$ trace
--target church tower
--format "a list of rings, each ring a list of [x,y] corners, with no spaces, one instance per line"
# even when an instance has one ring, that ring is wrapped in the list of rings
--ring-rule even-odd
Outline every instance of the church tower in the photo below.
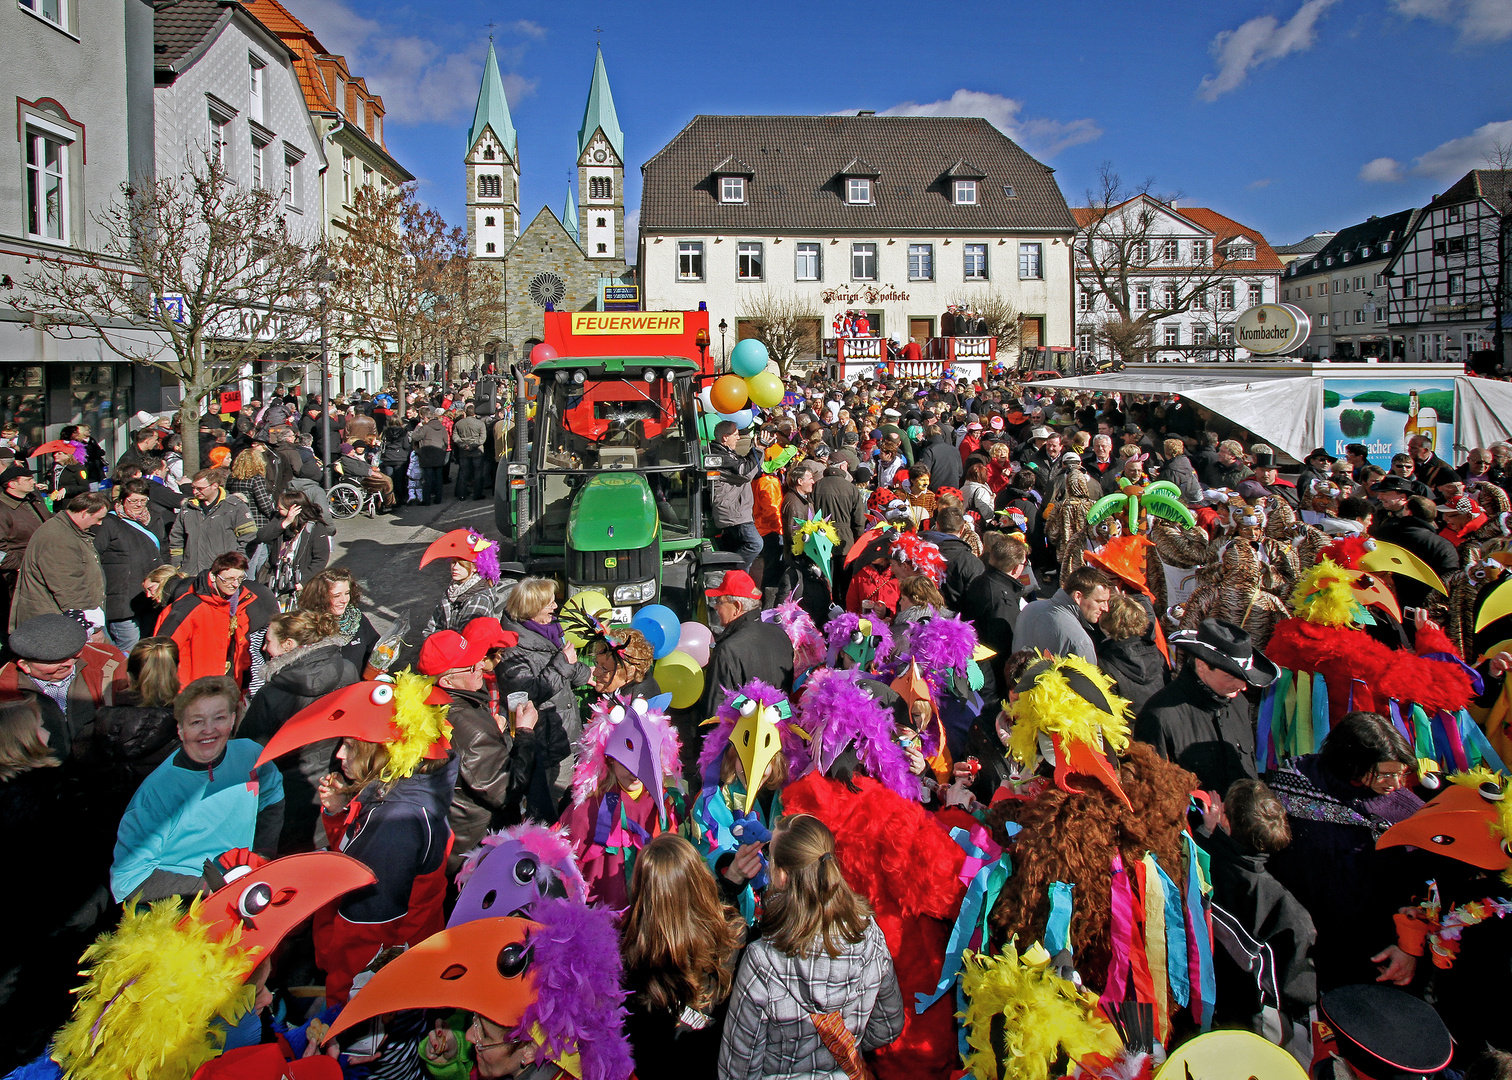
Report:
[[[561,221],[565,229],[575,242],[581,243],[578,211],[570,181],[567,186],[565,205]]]
[[[467,228],[469,251],[477,257],[502,259],[520,233],[519,181],[520,177],[516,135],[502,83],[491,38],[474,116],[469,132],[466,158]]]
[[[588,259],[624,263],[624,137],[619,124],[600,48],[596,56],[584,117],[578,136],[579,158],[579,243]]]

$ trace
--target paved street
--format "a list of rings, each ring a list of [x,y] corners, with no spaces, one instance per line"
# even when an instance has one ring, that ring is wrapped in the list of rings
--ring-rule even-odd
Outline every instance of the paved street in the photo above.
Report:
[[[407,506],[372,519],[362,515],[336,523],[336,548],[331,565],[349,568],[361,584],[364,610],[380,633],[385,633],[400,615],[409,616],[412,632],[407,639],[411,647],[401,656],[401,663],[412,660],[419,643],[419,633],[448,581],[446,561],[433,562],[422,571],[416,569],[426,547],[447,530],[467,526],[496,538],[492,500],[458,502],[449,498],[438,507]]]

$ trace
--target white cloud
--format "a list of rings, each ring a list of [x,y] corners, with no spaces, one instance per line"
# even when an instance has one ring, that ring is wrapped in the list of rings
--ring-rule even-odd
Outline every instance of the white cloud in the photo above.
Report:
[[[1469,135],[1447,141],[1416,159],[1412,170],[1414,174],[1453,181],[1473,169],[1490,167],[1488,159],[1495,159],[1497,148],[1512,148],[1512,120],[1484,124]]]
[[[327,49],[346,56],[349,71],[365,79],[368,88],[383,97],[388,120],[404,124],[458,121],[471,113],[482,70],[484,52],[475,48],[460,53],[424,36],[397,34],[382,22],[357,15],[344,0],[302,0],[299,17],[311,27]],[[500,74],[511,107],[534,91],[537,83],[513,72]],[[538,39],[546,33],[543,27],[526,19],[505,26],[503,31]],[[518,63],[520,50],[501,49],[501,61]]]
[[[1358,179],[1363,182],[1377,183],[1384,182],[1399,182],[1404,178],[1401,163],[1391,157],[1379,157],[1368,162],[1362,166],[1358,174]]]
[[[1051,157],[1066,149],[1098,138],[1104,131],[1094,120],[1087,118],[1068,121],[1060,121],[1044,118],[1020,118],[1025,104],[1020,100],[992,93],[959,89],[948,99],[927,103],[905,102],[878,112],[885,116],[960,116],[985,118],[995,127],[1038,156]]]
[[[1502,41],[1512,36],[1512,4],[1504,0],[1391,0],[1391,6],[1398,14],[1407,19],[1422,18],[1456,27],[1460,31],[1461,42],[1466,45]]]
[[[1235,29],[1219,32],[1208,47],[1218,66],[1217,74],[1203,77],[1198,90],[1199,97],[1210,102],[1242,85],[1252,69],[1291,54],[1310,50],[1316,42],[1316,21],[1338,0],[1306,0],[1285,24],[1270,15],[1253,18]]]
[[[1246,185],[1247,189],[1254,190],[1258,190],[1270,186],[1274,181],[1273,177],[1253,180]]]

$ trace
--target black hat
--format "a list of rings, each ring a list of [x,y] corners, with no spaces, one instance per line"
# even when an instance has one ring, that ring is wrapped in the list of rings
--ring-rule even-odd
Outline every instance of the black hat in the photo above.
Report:
[[[56,663],[73,658],[83,651],[87,640],[87,633],[82,623],[71,617],[60,614],[47,614],[33,617],[18,624],[9,637],[9,648],[18,658],[43,663]]]
[[[1372,490],[1377,493],[1384,492],[1395,492],[1409,495],[1418,493],[1413,481],[1393,474],[1389,474],[1373,485]]]
[[[1347,1063],[1373,1080],[1420,1080],[1441,1072],[1450,1064],[1454,1045],[1449,1031],[1433,1006],[1401,990],[1378,984],[1341,986],[1322,995],[1318,1002],[1319,1018],[1335,1032],[1338,1053]]]
[[[1276,465],[1273,453],[1267,452],[1254,453],[1254,466],[1256,469],[1265,468],[1274,468]]]
[[[20,464],[13,464],[0,471],[0,489],[13,480],[23,477],[27,477],[32,475],[29,469]]]
[[[1128,423],[1121,430],[1121,435],[1130,435],[1137,436],[1143,434],[1141,427],[1136,424]]]
[[[1319,447],[1309,452],[1304,459],[1304,461],[1311,461],[1317,458],[1324,458],[1331,464],[1339,459],[1329,454],[1325,448]]]
[[[1254,647],[1247,632],[1232,623],[1215,619],[1204,619],[1197,630],[1179,630],[1169,636],[1170,645],[1187,651],[1210,665],[1242,679],[1251,687],[1264,688],[1274,681],[1278,673],[1276,666]]]

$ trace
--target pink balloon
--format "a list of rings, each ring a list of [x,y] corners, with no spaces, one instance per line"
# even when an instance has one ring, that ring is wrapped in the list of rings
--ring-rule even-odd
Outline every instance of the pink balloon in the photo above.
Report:
[[[548,343],[542,342],[534,346],[529,353],[532,365],[558,358],[557,350]]]
[[[700,623],[690,622],[682,622],[678,650],[687,654],[695,660],[700,667],[706,667],[709,663],[712,633],[709,627]]]

